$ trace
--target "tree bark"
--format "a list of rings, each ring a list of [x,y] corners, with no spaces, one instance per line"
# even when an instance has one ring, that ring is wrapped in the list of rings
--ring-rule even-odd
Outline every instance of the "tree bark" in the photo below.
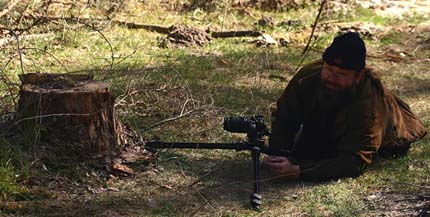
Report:
[[[77,161],[109,155],[116,155],[124,141],[122,137],[122,128],[114,113],[114,100],[108,89],[108,84],[93,80],[92,76],[80,74],[48,74],[32,73],[21,75],[22,84],[20,91],[20,98],[16,115],[17,126],[33,147],[43,153],[48,153],[48,158]]]

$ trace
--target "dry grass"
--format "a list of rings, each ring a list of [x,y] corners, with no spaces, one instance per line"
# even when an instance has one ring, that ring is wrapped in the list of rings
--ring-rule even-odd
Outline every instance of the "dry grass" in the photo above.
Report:
[[[228,134],[221,129],[222,116],[263,114],[268,119],[271,107],[287,83],[301,59],[300,53],[306,40],[317,8],[317,4],[297,11],[279,12],[265,12],[249,8],[225,8],[211,12],[200,10],[178,12],[180,1],[125,1],[115,18],[132,22],[169,26],[181,22],[202,29],[261,29],[274,36],[290,39],[288,47],[256,47],[252,38],[217,39],[205,46],[174,49],[159,49],[157,38],[165,36],[144,30],[133,30],[117,25],[107,26],[101,33],[75,24],[54,23],[34,30],[50,29],[51,37],[22,39],[22,47],[45,49],[47,51],[27,50],[24,55],[24,69],[28,72],[47,72],[82,71],[94,73],[96,77],[110,83],[111,90],[117,97],[117,115],[148,139],[158,138],[170,141],[224,142],[238,140],[242,136]],[[428,194],[430,159],[429,141],[427,139],[415,145],[408,157],[392,160],[379,160],[363,177],[322,183],[285,182],[276,180],[264,171],[263,194],[264,204],[261,212],[251,211],[247,205],[252,186],[251,162],[247,152],[180,150],[169,150],[160,152],[158,164],[153,167],[138,163],[131,166],[138,172],[133,178],[116,178],[107,180],[96,170],[81,165],[72,168],[66,165],[45,165],[47,171],[43,170],[43,162],[31,164],[32,173],[12,184],[26,186],[32,195],[24,201],[4,200],[0,208],[3,215],[52,216],[366,216],[377,216],[387,212],[396,216],[418,214],[420,210],[412,209],[417,205],[428,206],[425,200],[406,200],[413,195]],[[332,27],[340,20],[343,25],[351,20],[371,22],[379,25],[385,24],[386,31],[377,32],[376,37],[366,39],[370,55],[368,63],[380,73],[386,86],[407,101],[428,127],[430,120],[430,73],[428,24],[415,24],[421,20],[419,16],[411,22],[380,16],[370,10],[361,9],[333,18],[325,14],[324,22],[333,22]],[[297,19],[303,21],[297,28],[262,28],[254,24],[263,14],[274,16],[276,20]],[[340,28],[327,28],[317,30],[318,40],[306,60],[320,57],[321,51],[332,39]],[[13,81],[17,81],[21,63],[16,57],[2,70]],[[106,5],[95,5],[82,10],[82,17],[99,17],[104,15]],[[5,46],[0,57],[2,67],[17,51],[14,43]],[[50,9],[54,15],[67,15],[76,13],[80,7],[67,11],[58,4]],[[190,111],[194,111],[183,118],[149,129],[152,124]],[[0,86],[0,96],[7,94],[7,86],[2,82]],[[400,26],[416,25],[413,31]],[[87,1],[76,1],[81,7]],[[110,62],[113,48],[114,64]],[[398,209],[391,204],[401,204]],[[19,89],[14,85],[14,94]]]

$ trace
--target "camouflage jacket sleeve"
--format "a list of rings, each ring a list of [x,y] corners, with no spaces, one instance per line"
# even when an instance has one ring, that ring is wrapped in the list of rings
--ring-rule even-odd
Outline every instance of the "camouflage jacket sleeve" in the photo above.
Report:
[[[295,134],[300,128],[301,124],[303,124],[304,108],[304,95],[302,81],[315,76],[318,76],[323,64],[323,60],[317,60],[302,67],[294,76],[288,84],[280,98],[278,99],[276,108],[272,113],[271,135],[269,139],[269,146],[277,148],[290,148],[294,141]]]
[[[361,175],[363,171],[366,166],[365,162],[358,156],[354,154],[345,154],[339,156],[335,158],[325,159],[318,161],[304,160],[298,161],[293,159],[292,162],[300,166],[301,173],[299,177],[303,180],[312,181],[321,181],[340,178],[345,177],[356,177]]]
[[[300,119],[302,110],[297,91],[298,87],[298,76],[295,76],[289,83],[280,98],[278,99],[276,109],[272,112],[271,129],[271,135],[269,139],[269,143],[270,147],[279,148],[288,148],[293,142],[295,134],[299,128],[301,123]]]

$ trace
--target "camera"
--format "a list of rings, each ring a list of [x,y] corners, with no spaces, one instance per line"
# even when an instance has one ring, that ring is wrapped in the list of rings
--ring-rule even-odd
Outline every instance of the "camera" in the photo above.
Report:
[[[259,115],[255,115],[257,116],[249,117],[225,117],[224,120],[223,127],[226,131],[234,133],[246,133],[249,138],[253,138],[262,137],[269,134],[269,133],[265,124],[263,116]]]

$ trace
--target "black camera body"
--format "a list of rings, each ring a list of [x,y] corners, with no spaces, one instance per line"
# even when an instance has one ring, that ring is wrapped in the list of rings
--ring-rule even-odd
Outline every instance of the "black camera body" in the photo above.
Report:
[[[234,133],[246,133],[249,139],[261,138],[266,135],[269,135],[269,132],[264,122],[264,118],[260,115],[255,115],[257,116],[247,117],[225,117],[224,120],[223,127],[226,131]]]

